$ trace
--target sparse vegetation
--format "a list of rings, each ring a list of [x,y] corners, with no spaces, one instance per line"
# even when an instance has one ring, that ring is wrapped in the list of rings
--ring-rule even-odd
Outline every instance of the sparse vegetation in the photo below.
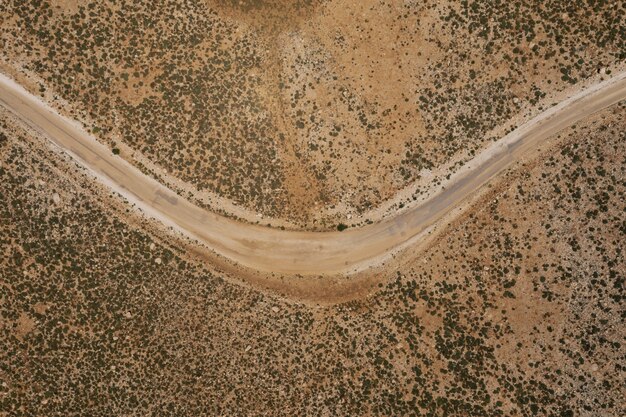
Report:
[[[451,2],[379,1],[345,2],[320,0],[219,2],[210,0],[141,2],[40,0],[35,2],[9,1],[4,7],[0,60],[4,66],[24,74],[53,102],[56,95],[64,100],[57,105],[85,122],[102,141],[121,141],[130,150],[123,155],[161,179],[171,175],[192,185],[200,202],[210,207],[213,195],[227,197],[238,206],[266,216],[285,218],[310,229],[330,228],[341,220],[339,204],[359,215],[376,208],[402,188],[417,181],[419,188],[403,203],[409,203],[431,190],[477,151],[518,122],[526,111],[536,113],[540,101],[622,63],[626,55],[620,35],[624,30],[622,6],[609,2],[525,2],[504,2],[494,6],[474,1]],[[143,156],[163,169],[158,173],[146,166]]]
[[[621,386],[623,274],[626,267],[620,247],[624,234],[625,109],[621,106],[594,118],[593,124],[578,127],[548,156],[510,175],[425,252],[415,254],[415,260],[382,274],[377,292],[367,298],[325,307],[290,302],[281,297],[231,283],[205,263],[193,260],[171,240],[141,230],[123,204],[101,194],[90,178],[71,168],[67,160],[10,123],[1,126],[6,140],[0,142],[0,247],[4,252],[0,267],[2,331],[0,337],[3,376],[1,408],[11,414],[160,415],[199,414],[222,415],[245,414],[312,415],[323,413],[334,415],[590,415],[601,409],[605,416],[622,416]]]
[[[84,173],[72,160],[0,107],[0,415],[114,415],[457,416],[624,416],[624,247],[626,232],[626,108],[623,102],[564,131],[538,159],[528,159],[502,177],[475,204],[423,247],[406,249],[363,277],[239,276],[203,260]],[[254,212],[255,222],[266,227],[274,216],[311,229],[344,230],[377,220],[366,214],[413,182],[417,191],[391,207],[396,211],[425,195],[489,143],[557,99],[560,93],[595,77],[605,77],[624,64],[624,4],[602,0],[512,2],[383,0],[189,0],[11,0],[1,3],[0,68],[83,124],[112,151],[164,182],[178,178],[178,191],[211,208],[214,195]],[[289,287],[306,281],[330,303],[335,300],[331,284],[347,279],[354,297],[336,304],[289,298]]]

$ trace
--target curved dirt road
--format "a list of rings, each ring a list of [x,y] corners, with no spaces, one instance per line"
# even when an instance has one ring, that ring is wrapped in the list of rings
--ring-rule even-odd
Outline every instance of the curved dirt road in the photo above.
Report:
[[[219,254],[248,267],[266,272],[314,275],[356,271],[380,260],[396,249],[418,238],[421,233],[492,178],[546,138],[588,116],[626,98],[626,71],[607,81],[594,85],[558,105],[547,110],[486,149],[452,177],[451,185],[420,205],[381,222],[341,232],[301,232],[285,231],[247,224],[226,218],[199,208],[147,176],[105,147],[74,123],[54,112],[38,98],[30,94],[10,79],[0,74],[0,104],[16,114],[22,121],[43,134],[71,155],[100,180],[146,213],[178,231],[204,244]]]

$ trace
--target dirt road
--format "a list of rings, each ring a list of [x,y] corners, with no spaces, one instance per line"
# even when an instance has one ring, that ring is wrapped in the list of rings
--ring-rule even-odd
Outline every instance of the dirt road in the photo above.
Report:
[[[313,275],[357,271],[379,262],[395,250],[419,239],[421,233],[470,196],[483,185],[548,137],[586,117],[626,98],[626,71],[606,81],[595,85],[549,109],[495,143],[467,164],[453,176],[451,185],[420,205],[381,222],[341,232],[301,232],[285,231],[238,222],[199,208],[144,174],[101,144],[72,121],[60,116],[38,98],[30,94],[10,79],[0,74],[0,103],[28,125],[40,132],[72,156],[106,185],[123,196],[148,215],[205,245],[219,254],[248,267],[267,272]]]

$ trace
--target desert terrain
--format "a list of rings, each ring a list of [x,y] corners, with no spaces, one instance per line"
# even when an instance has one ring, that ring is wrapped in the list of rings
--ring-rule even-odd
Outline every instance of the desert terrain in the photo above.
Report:
[[[341,223],[351,226],[378,219],[420,199],[477,152],[511,128],[563,98],[587,80],[603,76],[624,63],[622,5],[612,2],[575,3],[555,2],[498,3],[497,8],[478,3],[389,0],[209,1],[41,1],[34,2],[8,1],[1,8],[3,19],[0,43],[2,69],[64,113],[77,120],[133,164],[206,207],[243,220],[297,229],[328,230]]]
[[[0,416],[223,416],[621,416],[626,414],[624,297],[626,214],[626,87],[624,5],[613,2],[447,2],[379,0],[229,0],[155,1],[11,0],[0,4],[0,393]]]

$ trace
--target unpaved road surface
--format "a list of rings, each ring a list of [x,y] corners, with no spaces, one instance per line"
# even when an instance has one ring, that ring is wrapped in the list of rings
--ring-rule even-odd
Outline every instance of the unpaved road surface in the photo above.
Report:
[[[586,117],[626,98],[626,72],[582,91],[554,107],[550,108],[497,142],[480,154],[452,177],[451,185],[418,206],[409,209],[381,222],[341,232],[307,232],[285,231],[243,223],[209,212],[196,206],[141,172],[123,159],[115,155],[72,121],[60,116],[38,98],[30,94],[10,79],[0,74],[0,103],[28,125],[44,135],[74,158],[101,181],[127,199],[148,215],[157,219],[177,231],[197,240],[219,254],[249,268],[269,272],[309,275],[332,274],[356,271],[379,262],[395,250],[419,239],[420,234],[474,193],[487,182],[550,136]]]

